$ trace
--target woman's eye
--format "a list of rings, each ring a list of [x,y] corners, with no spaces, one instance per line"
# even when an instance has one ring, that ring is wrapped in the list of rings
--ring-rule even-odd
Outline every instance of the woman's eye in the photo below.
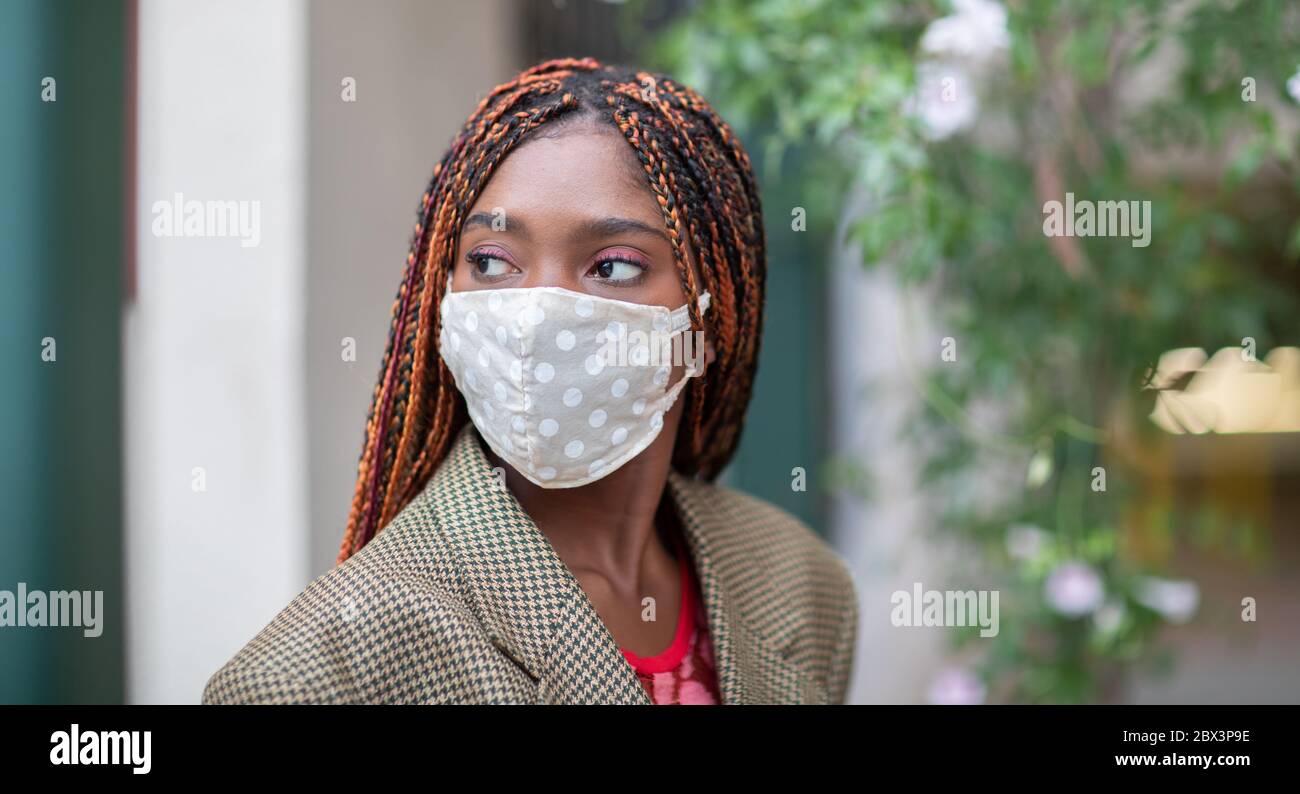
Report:
[[[469,256],[477,274],[484,277],[495,277],[507,275],[510,271],[512,266],[505,260],[489,254],[477,253]]]
[[[627,260],[609,259],[598,263],[594,269],[595,274],[602,280],[621,282],[636,280],[642,273],[644,269],[641,265]]]

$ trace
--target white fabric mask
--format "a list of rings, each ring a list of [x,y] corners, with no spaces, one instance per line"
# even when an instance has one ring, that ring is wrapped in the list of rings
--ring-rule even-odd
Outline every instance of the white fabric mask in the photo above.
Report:
[[[492,450],[533,483],[545,488],[575,488],[603,478],[643,451],[662,431],[664,417],[690,378],[702,374],[705,354],[701,334],[691,334],[687,305],[674,310],[593,296],[556,287],[447,291],[440,308],[442,327],[438,348],[467,404],[470,417]],[[686,365],[686,375],[669,388],[668,383],[674,363]],[[708,309],[710,295],[700,295],[701,314]]]

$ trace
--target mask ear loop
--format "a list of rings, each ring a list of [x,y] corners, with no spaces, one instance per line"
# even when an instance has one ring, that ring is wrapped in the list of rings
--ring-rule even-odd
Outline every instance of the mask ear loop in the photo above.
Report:
[[[711,305],[711,295],[707,290],[699,295],[697,302],[701,318],[704,317]],[[699,348],[696,352],[696,361],[701,361],[705,355],[705,344],[702,331],[698,340],[699,344]],[[689,377],[697,377],[703,374],[703,366],[697,368],[693,366]]]
[[[670,313],[670,324],[671,332],[675,334],[689,329],[689,314],[688,305],[684,304]],[[711,295],[707,291],[698,296],[697,304],[702,317],[711,305]]]
[[[688,305],[684,304],[670,313],[670,326],[672,334],[687,333],[691,332]],[[697,302],[702,317],[711,305],[711,295],[706,291],[700,295]],[[692,363],[685,375],[675,387],[685,383],[690,378],[699,376],[703,372],[702,368],[698,368]],[[699,355],[704,354],[701,349]]]

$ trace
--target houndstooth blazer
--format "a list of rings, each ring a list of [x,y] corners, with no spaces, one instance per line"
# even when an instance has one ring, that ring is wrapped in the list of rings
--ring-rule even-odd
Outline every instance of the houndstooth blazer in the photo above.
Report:
[[[201,699],[207,704],[366,703],[529,703],[650,704],[649,696],[574,576],[493,471],[474,426],[468,424],[425,489],[358,553],[314,581],[208,680]],[[741,492],[671,474],[667,490],[679,513],[703,593],[723,704],[844,703],[855,644],[858,610],[855,588],[846,565],[824,542],[790,514]]]

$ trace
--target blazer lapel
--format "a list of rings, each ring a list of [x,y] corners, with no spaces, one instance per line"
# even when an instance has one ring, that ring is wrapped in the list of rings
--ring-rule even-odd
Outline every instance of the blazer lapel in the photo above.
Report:
[[[682,523],[701,584],[723,704],[772,704],[825,703],[828,695],[804,671],[788,661],[780,646],[760,630],[753,587],[745,587],[745,579],[762,578],[762,571],[756,571],[746,548],[746,527],[739,526],[718,511],[716,494],[711,487],[672,472],[669,477],[669,491]],[[767,590],[760,596],[769,601],[785,598],[783,594]],[[794,611],[776,604],[777,611],[790,615]]]
[[[467,424],[429,486],[437,522],[455,554],[470,606],[499,649],[514,660],[538,684],[539,702],[651,704],[650,698],[584,591],[547,539],[494,472],[472,424]]]
[[[429,486],[429,508],[456,557],[470,606],[499,649],[515,661],[537,684],[540,703],[651,704],[651,699],[579,583],[546,538],[493,471],[472,424],[467,424]],[[730,571],[743,564],[744,550],[736,546],[739,535],[726,531],[725,518],[714,515],[696,485],[672,472],[668,492],[678,510],[702,590],[723,703],[787,703],[817,700],[817,692],[805,674],[787,661],[779,649],[749,624],[747,601]]]

